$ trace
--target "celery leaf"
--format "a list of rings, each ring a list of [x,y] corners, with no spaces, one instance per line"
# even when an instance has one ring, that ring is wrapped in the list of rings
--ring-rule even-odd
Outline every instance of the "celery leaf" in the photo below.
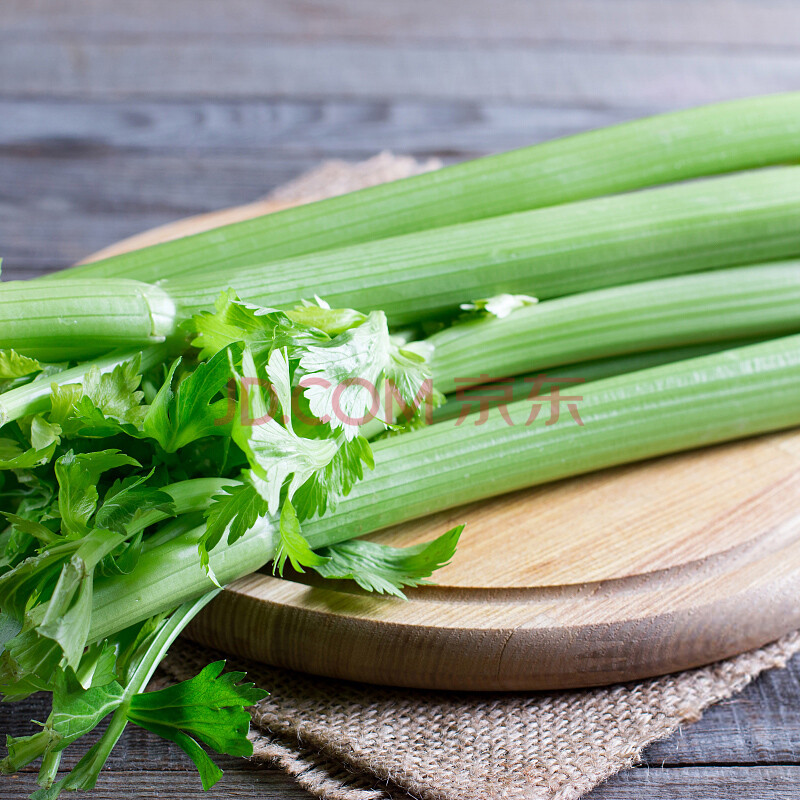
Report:
[[[227,436],[231,427],[227,422],[229,400],[216,397],[222,393],[231,377],[228,348],[217,353],[207,361],[201,363],[173,389],[172,384],[179,360],[173,364],[164,383],[152,403],[143,422],[144,433],[159,442],[166,452],[173,452],[190,443],[206,436]]]
[[[337,443],[330,439],[308,439],[296,435],[290,427],[283,427],[267,410],[267,405],[257,379],[256,367],[251,352],[247,348],[242,355],[243,376],[236,376],[240,387],[240,404],[247,403],[247,407],[234,420],[233,439],[246,455],[253,472],[259,480],[256,484],[267,503],[270,514],[275,514],[280,506],[281,495],[284,484],[288,482],[286,490],[288,499],[316,472],[323,469],[334,457],[338,448]],[[278,387],[289,385],[289,366],[284,352],[276,349],[270,357],[270,374]],[[246,388],[245,380],[250,381],[250,388]],[[282,404],[279,411],[285,411]]]
[[[92,437],[113,435],[121,431],[136,434],[141,426],[149,407],[141,403],[145,395],[138,389],[141,382],[140,366],[141,356],[136,357],[117,365],[109,372],[101,372],[96,366],[89,369],[80,383],[60,386],[53,383],[51,398],[50,423],[59,427],[68,438],[79,435]]]
[[[505,318],[518,309],[538,303],[538,299],[529,295],[504,293],[492,297],[477,300],[472,303],[464,303],[460,307],[470,315],[478,317],[493,316],[499,319]]]
[[[351,440],[357,435],[359,426],[376,416],[380,405],[379,392],[384,371],[391,359],[391,344],[385,315],[380,310],[369,314],[363,323],[340,334],[330,341],[308,346],[299,361],[301,369],[306,373],[300,382],[313,414],[321,421],[329,423],[332,429],[342,428],[347,439]]]
[[[314,552],[302,534],[299,520],[291,502],[287,499],[284,503],[280,518],[280,536],[278,549],[275,557],[273,567],[274,571],[282,576],[287,558],[295,570],[302,573],[305,566],[320,568],[328,561],[327,557]]]
[[[42,365],[35,359],[22,355],[11,349],[0,349],[0,381],[11,380],[21,377],[27,376],[35,372],[41,371]]]
[[[430,542],[403,548],[396,548],[364,540],[350,540],[321,549],[316,552],[327,559],[324,564],[313,566],[319,574],[327,578],[352,579],[365,590],[404,597],[402,588],[427,584],[426,579],[438,568],[447,564],[452,558],[464,525],[459,525]]]
[[[374,459],[369,442],[363,436],[357,436],[350,441],[343,441],[333,457],[323,468],[315,472],[294,494],[293,500],[298,516],[301,520],[308,519],[316,514],[321,515],[336,508],[339,499],[349,494],[355,483],[363,478],[364,466],[371,470],[374,468]]]
[[[252,484],[247,483],[236,486],[224,487],[224,493],[215,495],[206,514],[207,526],[199,545],[202,566],[208,570],[209,566],[209,552],[227,535],[227,543],[233,543],[254,526],[259,518],[267,513],[268,505]]]
[[[240,683],[245,673],[232,672],[221,675],[225,662],[219,661],[208,665],[195,677],[164,689],[135,695],[131,700],[127,713],[129,721],[179,745],[192,759],[200,772],[203,788],[207,790],[217,782],[222,774],[198,743],[198,739],[219,753],[247,757],[252,755],[253,747],[247,736],[250,725],[250,714],[244,709],[257,703],[268,694],[251,683]]]
[[[97,484],[101,473],[123,466],[140,466],[136,460],[116,450],[105,450],[78,454],[68,451],[56,461],[55,472],[60,488],[58,503],[62,521],[62,531],[65,535],[82,536],[86,533],[89,519],[96,509],[98,498]]]

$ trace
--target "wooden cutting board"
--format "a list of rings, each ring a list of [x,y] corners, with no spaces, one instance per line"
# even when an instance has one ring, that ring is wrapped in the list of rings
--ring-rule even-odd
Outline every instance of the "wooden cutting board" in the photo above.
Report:
[[[411,687],[482,690],[549,689],[597,685],[652,676],[701,665],[762,645],[800,625],[800,432],[770,435],[576,478],[445,512],[381,532],[372,539],[400,546],[428,540],[459,523],[467,524],[454,562],[436,573],[436,585],[408,591],[408,601],[368,595],[349,582],[315,580],[306,575],[283,579],[257,573],[232,584],[186,631],[190,639],[232,653],[277,665],[333,677]],[[266,201],[176,223],[116,245],[98,257],[275,210],[289,204]]]

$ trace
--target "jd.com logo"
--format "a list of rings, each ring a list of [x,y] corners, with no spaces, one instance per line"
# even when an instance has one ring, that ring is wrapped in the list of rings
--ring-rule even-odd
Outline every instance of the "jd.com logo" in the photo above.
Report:
[[[566,407],[575,423],[583,427],[577,404],[584,399],[581,395],[561,395],[561,387],[586,382],[582,377],[549,377],[544,374],[516,379],[495,379],[486,374],[472,377],[454,378],[455,396],[447,399],[441,419],[454,419],[457,427],[474,418],[473,425],[478,426],[488,422],[490,413],[497,413],[509,427],[515,425],[508,407],[512,403],[517,410],[523,399],[532,405],[524,425],[529,427],[537,418],[546,404],[549,408],[549,417],[544,425],[551,426],[560,420],[562,403]],[[409,405],[391,380],[383,381],[382,391],[368,380],[360,378],[347,379],[334,386],[325,379],[306,375],[291,391],[291,418],[310,426],[331,422],[331,416],[316,417],[310,414],[303,398],[307,388],[316,387],[327,393],[332,388],[330,406],[336,419],[347,426],[361,426],[376,418],[386,421],[410,420],[423,410],[426,425],[434,421],[434,388],[430,379],[424,381]],[[227,414],[214,422],[225,426],[233,421],[238,404],[240,411],[240,424],[247,426],[257,426],[278,418],[280,406],[276,392],[270,382],[259,378],[243,378],[240,383],[240,403],[236,402],[235,383],[229,384]],[[269,401],[268,413],[256,419],[250,416],[249,394],[254,385],[265,391]],[[364,408],[369,408],[360,416],[349,415],[342,406]],[[353,393],[359,393],[359,402],[353,402]],[[281,421],[287,422],[285,412]],[[543,392],[549,384],[549,393]]]

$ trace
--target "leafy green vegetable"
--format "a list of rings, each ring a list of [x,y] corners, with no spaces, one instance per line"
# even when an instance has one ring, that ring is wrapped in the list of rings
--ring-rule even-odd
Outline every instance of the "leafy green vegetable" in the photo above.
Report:
[[[52,711],[41,731],[31,736],[7,739],[8,756],[0,763],[0,771],[6,773],[15,772],[37,759],[63,750],[87,733],[91,732],[108,714],[113,712],[122,702],[124,690],[114,679],[101,686],[83,687],[64,672],[58,672],[54,678]]]
[[[380,394],[384,377],[391,379],[404,402],[410,404],[420,401],[418,395],[429,375],[425,351],[409,346],[402,348],[393,343],[389,333],[385,315],[381,312],[372,312],[359,326],[345,331],[328,342],[308,346],[298,363],[305,374],[300,382],[314,416],[330,425],[332,429],[342,428],[348,442],[357,435],[359,427],[377,416],[381,406]]]
[[[361,324],[367,319],[366,315],[353,309],[331,309],[330,304],[315,295],[314,302],[302,300],[300,305],[285,313],[293,321],[320,330],[333,337]]]
[[[147,412],[147,408],[141,404],[144,395],[138,388],[141,382],[141,357],[137,355],[133,359],[123,362],[109,372],[102,372],[96,366],[89,369],[80,384],[53,385],[49,421],[59,426],[69,436],[79,433],[96,436],[98,432],[115,433],[125,424],[138,431]]]
[[[342,542],[319,550],[318,554],[325,559],[321,564],[313,565],[315,570],[325,578],[352,579],[365,590],[404,598],[402,588],[423,585],[436,569],[446,565],[452,558],[464,526],[459,525],[429,543],[401,548],[391,547],[360,539]]]
[[[312,315],[304,310],[288,313],[270,308],[265,308],[240,300],[232,289],[228,289],[216,300],[214,312],[202,312],[194,316],[187,324],[188,329],[195,334],[192,345],[200,349],[200,359],[206,359],[235,343],[245,343],[260,362],[266,362],[274,349],[329,339],[327,332],[309,323],[322,322],[319,315]],[[329,311],[328,315],[333,317],[339,322],[350,319],[355,326],[364,316],[350,310]]]
[[[295,570],[302,573],[304,566],[318,568],[326,562],[327,558],[313,552],[302,535],[299,520],[291,501],[287,498],[284,502],[280,517],[279,537],[279,544],[274,561],[274,571],[282,576],[287,558]]]
[[[198,738],[217,752],[240,756],[251,756],[254,749],[247,737],[251,717],[244,709],[257,703],[268,693],[256,688],[253,683],[239,683],[246,673],[232,672],[220,676],[226,662],[220,661],[208,665],[194,678],[158,691],[135,695],[131,700],[127,713],[129,721],[179,745],[193,760],[199,771],[204,789],[208,790],[218,781],[222,774],[199,745]]]
[[[54,444],[60,444],[63,431],[62,427],[57,423],[45,420],[42,415],[36,415],[31,420],[31,426],[30,435],[32,448],[36,451],[41,451],[45,450]]]
[[[206,515],[207,523],[205,532],[198,546],[203,568],[209,571],[209,551],[218,545],[225,536],[228,543],[234,543],[256,524],[259,518],[268,513],[268,504],[251,483],[225,487],[224,494],[215,495]]]
[[[14,439],[0,438],[0,470],[19,470],[28,469],[43,465],[50,461],[55,451],[55,441],[40,449],[33,447],[24,451]]]
[[[189,443],[207,436],[228,436],[229,428],[224,421],[227,415],[228,399],[215,399],[226,387],[230,378],[228,349],[217,353],[205,362],[201,362],[189,375],[179,382],[176,391],[172,390],[172,382],[180,360],[174,362],[162,387],[159,391],[144,419],[143,428],[145,433],[158,441],[167,452],[174,452]]]
[[[477,300],[472,303],[464,303],[459,307],[468,313],[467,317],[476,316],[493,316],[501,320],[509,315],[514,311],[538,303],[538,299],[528,295],[503,293],[492,297]]]
[[[375,466],[374,458],[369,442],[362,436],[357,436],[350,441],[345,440],[340,442],[338,450],[327,464],[316,472],[297,489],[292,499],[298,515],[301,520],[309,519],[315,515],[322,515],[335,509],[341,497],[347,496],[358,481],[364,478],[364,467],[371,471]]]
[[[20,354],[13,350],[0,349],[0,381],[11,380],[29,375],[42,369],[41,364],[35,359],[29,358]]]
[[[147,475],[119,479],[110,487],[105,496],[103,504],[97,512],[94,523],[100,527],[120,533],[125,533],[128,526],[147,511],[156,510],[169,514],[173,508],[173,502],[171,496],[162,491],[143,485],[152,476],[153,470]]]
[[[235,755],[250,755],[253,749],[248,740],[249,716],[244,709],[267,695],[250,683],[241,683],[244,673],[221,674],[224,661],[210,665],[194,678],[164,690],[146,693],[144,689],[163,655],[182,629],[216,593],[212,592],[199,600],[185,604],[168,616],[161,615],[116,634],[114,648],[105,644],[89,648],[78,672],[58,671],[53,678],[53,710],[40,731],[28,737],[8,738],[8,756],[0,764],[0,772],[13,772],[39,758],[43,758],[38,780],[42,788],[33,795],[34,800],[55,800],[64,790],[87,790],[93,788],[105,761],[130,721],[179,744],[196,762],[205,788],[209,788],[222,774],[197,743],[197,738],[220,752]],[[55,778],[61,751],[92,730],[111,713],[111,720],[101,737],[80,760],[73,770],[56,783]],[[116,653],[114,672],[108,668]],[[79,682],[90,675],[96,680]]]
[[[55,474],[60,487],[59,498],[59,509],[62,521],[62,531],[65,536],[79,537],[87,533],[89,519],[96,509],[98,498],[97,483],[102,473],[123,466],[140,466],[136,460],[116,450],[102,450],[88,453],[76,454],[70,451],[57,460],[55,466]]]
[[[307,439],[295,434],[289,421],[285,428],[270,414],[258,380],[255,364],[249,351],[245,351],[242,361],[244,376],[236,376],[240,392],[248,406],[244,425],[241,413],[234,419],[233,438],[246,455],[264,493],[270,514],[275,514],[280,506],[282,489],[287,481],[286,495],[289,499],[317,471],[325,468],[338,451],[337,443],[331,439]],[[270,376],[278,381],[278,386],[288,384],[288,362],[283,351],[275,350],[270,358]],[[285,412],[283,402],[279,402],[278,414]],[[250,379],[249,390],[244,379]],[[290,421],[290,413],[284,416]]]

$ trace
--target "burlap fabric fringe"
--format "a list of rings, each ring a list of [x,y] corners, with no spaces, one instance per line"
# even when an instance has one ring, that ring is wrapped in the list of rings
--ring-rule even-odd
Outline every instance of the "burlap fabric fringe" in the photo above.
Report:
[[[674,732],[680,725],[697,720],[708,706],[738,692],[763,670],[783,666],[800,648],[800,634],[793,634],[770,646],[712,666],[648,681],[593,690],[554,693],[452,694],[382,688],[325,679],[231,659],[228,667],[244,670],[272,694],[253,711],[255,759],[269,761],[293,776],[302,787],[327,800],[394,800],[411,796],[429,800],[568,800],[579,797],[616,772],[634,765],[647,745]],[[409,175],[438,165],[383,154],[356,166],[332,161],[251,206],[253,214]],[[188,678],[217,655],[180,642],[165,662],[162,672],[174,679]]]
[[[303,788],[326,800],[393,800],[410,795],[425,800],[567,800],[579,797],[616,772],[634,765],[647,745],[674,732],[680,725],[696,721],[707,707],[738,692],[764,670],[783,666],[800,648],[800,634],[793,634],[775,644],[711,666],[644,682],[573,692],[479,694],[428,692],[386,688],[336,681],[231,659],[227,666],[243,670],[271,695],[254,710],[254,758],[269,761],[292,775]],[[162,669],[175,680],[190,677],[217,655],[193,645],[179,642]]]

